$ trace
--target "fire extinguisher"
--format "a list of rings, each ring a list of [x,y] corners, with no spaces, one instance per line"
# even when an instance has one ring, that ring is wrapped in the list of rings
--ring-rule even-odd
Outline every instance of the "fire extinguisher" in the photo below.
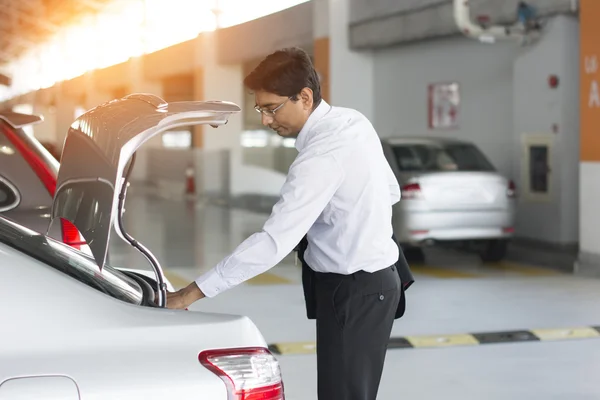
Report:
[[[189,164],[185,171],[186,187],[186,194],[190,195],[194,195],[196,191],[195,186],[195,175],[193,165]]]

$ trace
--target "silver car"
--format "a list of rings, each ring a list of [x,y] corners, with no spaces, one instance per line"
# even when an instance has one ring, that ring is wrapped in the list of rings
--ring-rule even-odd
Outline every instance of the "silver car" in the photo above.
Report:
[[[177,126],[202,124],[223,125],[240,108],[233,104],[218,102],[193,102],[167,103],[152,95],[134,95],[98,106],[84,114],[71,125],[66,139],[50,214],[51,221],[66,220],[73,224],[89,244],[91,256],[6,218],[0,216],[0,302],[1,337],[0,348],[0,399],[40,399],[87,400],[106,399],[153,400],[198,398],[216,400],[241,399],[283,400],[285,396],[279,365],[256,326],[246,317],[165,308],[165,293],[169,288],[159,263],[151,252],[127,233],[122,223],[129,174],[134,164],[136,150],[153,136]],[[113,226],[119,235],[146,256],[154,271],[153,278],[139,271],[111,267],[104,262]]]
[[[443,138],[421,137],[396,137],[382,140],[384,151],[401,187],[402,200],[394,207],[393,223],[395,236],[408,254],[419,254],[422,246],[437,244],[459,245],[464,248],[477,251],[484,262],[495,262],[501,260],[506,254],[508,243],[514,232],[515,204],[516,188],[513,182],[500,174],[482,152],[471,142]]]

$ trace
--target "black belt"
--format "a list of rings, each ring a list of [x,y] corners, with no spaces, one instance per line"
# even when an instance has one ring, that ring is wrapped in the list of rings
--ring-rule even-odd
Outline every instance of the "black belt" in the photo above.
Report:
[[[387,269],[390,269],[395,272],[396,268],[394,264],[392,266],[384,268],[380,270],[372,272],[361,270],[355,272],[350,274],[342,274],[330,272],[324,272],[314,271],[316,278],[320,280],[335,279],[352,279],[358,277],[362,275],[373,274],[384,271]]]

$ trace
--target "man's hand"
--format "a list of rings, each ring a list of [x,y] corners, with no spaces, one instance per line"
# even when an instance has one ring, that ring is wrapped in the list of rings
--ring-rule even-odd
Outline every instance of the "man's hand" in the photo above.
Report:
[[[186,287],[175,292],[171,292],[167,293],[167,302],[166,306],[170,309],[185,309],[196,301],[206,297],[198,287],[194,281]]]

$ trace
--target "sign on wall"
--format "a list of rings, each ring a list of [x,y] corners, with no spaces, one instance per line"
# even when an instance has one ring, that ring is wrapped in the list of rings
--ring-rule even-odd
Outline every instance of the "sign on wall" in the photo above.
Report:
[[[429,85],[428,90],[428,117],[430,129],[449,129],[458,128],[458,123],[460,99],[459,86],[457,82],[448,82],[444,83],[434,83]]]

